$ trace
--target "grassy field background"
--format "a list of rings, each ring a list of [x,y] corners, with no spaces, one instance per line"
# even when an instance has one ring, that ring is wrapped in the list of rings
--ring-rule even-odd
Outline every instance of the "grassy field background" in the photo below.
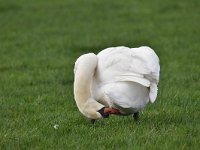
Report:
[[[118,0],[113,1],[101,0],[29,0],[7,1],[0,0],[0,149],[86,149],[154,149],[199,149],[200,145],[200,29],[200,0],[170,0],[166,1],[154,0],[128,0],[124,1]],[[147,106],[140,115],[140,121],[138,125],[133,124],[132,116],[124,117],[112,116],[108,119],[100,120],[93,127],[88,120],[81,115],[76,106],[73,96],[73,68],[76,58],[84,53],[91,52],[97,53],[104,48],[121,45],[135,47],[143,45],[151,46],[159,56],[161,65],[161,74],[158,97],[156,102]],[[56,124],[60,125],[57,130],[52,127]]]

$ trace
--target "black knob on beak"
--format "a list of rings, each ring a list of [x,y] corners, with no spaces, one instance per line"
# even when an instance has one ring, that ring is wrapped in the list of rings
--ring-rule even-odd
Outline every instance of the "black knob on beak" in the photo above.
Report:
[[[109,113],[105,113],[104,111],[105,107],[104,107],[99,110],[98,111],[102,116],[104,118],[108,118],[109,117]]]

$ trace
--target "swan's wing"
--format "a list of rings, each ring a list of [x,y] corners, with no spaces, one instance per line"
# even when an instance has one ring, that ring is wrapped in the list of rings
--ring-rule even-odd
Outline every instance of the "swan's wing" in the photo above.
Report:
[[[139,57],[140,55],[142,61],[145,65],[144,70],[141,69],[141,71],[147,70],[145,71],[148,73],[144,73],[144,77],[150,81],[150,91],[149,96],[150,100],[152,103],[156,100],[158,88],[157,86],[159,81],[160,70],[159,59],[158,57],[152,49],[148,47],[144,47],[144,46],[134,51],[138,52],[137,53]]]
[[[159,79],[159,73],[160,69],[158,56],[155,53],[151,48],[142,46],[144,47],[142,47],[137,48],[119,47],[110,48],[106,49],[98,54],[99,61],[98,66],[98,77],[97,77],[100,81],[105,82],[129,81],[136,82],[150,88],[150,95],[149,95],[151,102],[154,102],[156,98],[157,94],[157,86]]]
[[[147,79],[143,77],[145,76],[138,74],[134,73],[131,73],[127,74],[123,74],[115,77],[114,80],[116,82],[129,81],[136,82],[144,86],[149,87],[150,85],[150,81]]]

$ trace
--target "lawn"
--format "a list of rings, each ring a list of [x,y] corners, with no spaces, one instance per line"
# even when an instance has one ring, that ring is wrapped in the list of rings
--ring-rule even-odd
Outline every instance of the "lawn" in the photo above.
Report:
[[[25,0],[0,0],[0,149],[14,150],[21,149],[67,149],[72,150],[77,149],[86,150],[101,149],[99,150],[110,149],[129,150],[138,149],[199,149],[200,145],[200,34],[200,0],[170,0],[166,1],[152,0],[128,0],[124,1],[120,0],[111,1],[101,0]],[[104,48],[121,45],[135,47],[146,45],[152,47],[160,58],[161,73],[158,98],[154,104],[150,104],[141,112],[139,124],[134,124],[131,116],[121,117],[111,115],[109,119],[99,120],[94,126],[77,110],[73,95],[73,68],[75,60],[83,53],[92,52],[97,53]],[[59,125],[58,129],[54,128],[55,123]]]

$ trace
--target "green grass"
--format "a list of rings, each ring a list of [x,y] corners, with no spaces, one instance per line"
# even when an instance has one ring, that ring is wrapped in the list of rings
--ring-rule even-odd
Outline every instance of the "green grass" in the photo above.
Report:
[[[0,149],[82,149],[120,149],[124,150],[131,149],[198,149],[200,145],[200,51],[200,26],[200,0],[170,0],[166,1],[152,0],[128,1],[117,0],[113,1],[103,0],[55,0],[20,0],[16,1],[10,0],[5,1],[0,0]],[[140,115],[140,121],[138,125],[133,124],[131,116],[125,117],[112,116],[108,119],[100,120],[93,126],[81,115],[76,106],[73,96],[73,66],[77,57],[84,53],[91,52],[96,53],[107,47],[121,45],[133,47],[144,45],[151,46],[159,56],[161,65],[161,74],[158,97],[156,102],[147,106]],[[56,130],[52,127],[58,123],[60,127]]]

